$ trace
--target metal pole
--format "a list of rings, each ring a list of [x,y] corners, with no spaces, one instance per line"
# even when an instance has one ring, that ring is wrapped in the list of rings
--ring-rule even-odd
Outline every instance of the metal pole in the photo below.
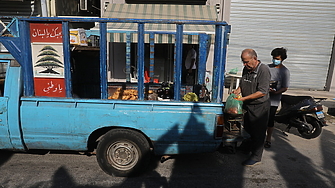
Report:
[[[198,70],[198,84],[202,85],[204,83],[206,68],[207,55],[207,51],[209,36],[206,34],[199,34],[199,55]]]
[[[70,52],[70,39],[69,26],[69,22],[62,22],[62,28],[63,36],[62,34],[63,39],[63,43],[64,59],[65,73],[64,71],[65,77],[66,96],[67,97],[72,97],[72,93],[71,70],[71,65],[70,60],[71,55]]]
[[[144,25],[143,23],[139,23],[138,26],[138,62],[137,66],[138,72],[138,99],[140,100],[144,100]]]
[[[100,75],[101,83],[100,81],[101,94],[101,98],[103,99],[107,99],[108,97],[107,75],[107,23],[105,22],[101,22],[100,25]]]
[[[181,24],[177,24],[176,38],[175,47],[175,51],[174,70],[174,98],[176,101],[180,101],[181,95],[180,97],[181,84],[181,80],[182,62],[182,53],[183,49],[182,45],[183,39],[183,25]]]

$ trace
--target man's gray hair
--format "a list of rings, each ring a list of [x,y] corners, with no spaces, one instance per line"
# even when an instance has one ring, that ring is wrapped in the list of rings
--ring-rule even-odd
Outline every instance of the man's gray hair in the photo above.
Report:
[[[243,53],[241,54],[246,53],[251,57],[257,57],[257,54],[255,50],[251,49],[245,49],[241,52]]]

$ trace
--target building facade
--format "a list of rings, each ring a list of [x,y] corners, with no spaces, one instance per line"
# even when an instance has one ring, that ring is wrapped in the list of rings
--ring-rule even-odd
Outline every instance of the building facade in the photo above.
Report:
[[[43,0],[0,0],[0,16],[78,16],[101,17],[109,4],[173,4],[196,5],[208,5],[216,7],[217,15],[217,19],[227,21],[232,27],[228,52],[226,70],[237,68],[241,71],[243,67],[240,61],[240,52],[245,48],[254,48],[258,53],[259,59],[266,64],[271,62],[271,58],[270,53],[273,48],[280,47],[285,47],[288,51],[288,57],[284,64],[291,70],[291,84],[290,88],[297,88],[313,90],[324,90],[334,92],[335,88],[335,56],[334,47],[335,25],[333,20],[335,20],[335,3],[331,0],[287,0],[283,1],[263,0],[190,0],[178,1],[156,0],[103,0],[99,1],[87,0],[53,0],[49,1]],[[0,31],[5,27],[7,23],[0,23]],[[9,22],[10,18],[1,21],[5,22]]]

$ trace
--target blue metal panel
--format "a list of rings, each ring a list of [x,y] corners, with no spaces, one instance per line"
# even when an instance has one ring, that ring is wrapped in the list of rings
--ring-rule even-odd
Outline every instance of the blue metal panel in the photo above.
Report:
[[[57,21],[82,22],[102,22],[123,23],[146,23],[167,24],[184,24],[207,25],[216,25],[218,24],[223,25],[227,25],[227,23],[225,22],[220,22],[212,20],[186,20],[166,19],[144,19],[116,18],[83,18],[65,17],[59,18],[61,17],[28,17],[26,18],[20,18],[20,20],[29,21],[48,22]]]
[[[140,23],[138,25],[138,55],[137,59],[138,79],[138,99],[140,100],[144,100],[144,24]]]
[[[0,149],[13,149],[13,147],[10,140],[9,129],[7,119],[8,111],[7,113],[8,101],[8,97],[0,97],[0,134]]]
[[[224,77],[226,67],[227,53],[227,46],[229,41],[228,40],[228,36],[231,31],[231,26],[229,25],[225,26],[224,25],[224,30],[223,37],[221,41],[222,45],[222,58],[220,64],[220,81],[219,83],[221,87],[218,88],[219,92],[219,96],[223,97],[224,87],[225,75]],[[222,98],[219,100],[222,101]]]
[[[7,109],[8,117],[8,124],[11,143],[14,149],[20,150],[24,150],[25,148],[22,137],[22,134],[20,124],[21,121],[19,112],[20,100],[19,100],[22,94],[22,82],[23,82],[22,78],[21,67],[8,67],[6,75],[6,80],[4,97],[8,98],[8,105]]]
[[[31,48],[29,24],[27,21],[19,21],[20,37],[19,37],[22,42],[22,51],[23,63],[21,64],[24,78],[24,95],[27,96],[33,96],[34,94],[34,83],[33,76],[32,57],[32,52]]]
[[[200,85],[204,84],[204,81],[206,69],[206,64],[208,51],[207,48],[208,50],[209,39],[209,35],[205,34],[199,34],[199,54],[198,71],[198,82]]]
[[[14,58],[11,54],[7,53],[1,53],[0,55],[0,59],[14,59]]]
[[[214,137],[215,118],[216,114],[222,114],[222,104],[218,104],[214,105],[210,103],[196,104],[198,103],[166,102],[164,103],[156,101],[130,101],[108,100],[84,100],[60,99],[56,102],[52,100],[43,100],[46,98],[23,98],[21,111],[22,119],[22,130],[26,144],[29,149],[57,149],[80,150],[86,150],[88,137],[93,131],[103,127],[127,127],[139,130],[149,137],[155,144],[156,153],[167,153],[171,154],[195,152],[214,151],[221,141],[213,139]]]
[[[150,82],[153,82],[154,70],[154,60],[155,50],[154,52],[155,45],[154,47],[155,43],[154,34],[152,33],[151,32],[149,36],[150,46],[150,71],[149,69],[150,73],[149,75],[150,79]]]
[[[0,100],[0,149],[13,149],[13,147],[10,140],[9,130],[8,121],[8,102],[9,98],[7,97],[2,97],[1,95]],[[5,62],[7,63],[7,67],[6,69],[8,70],[10,60],[1,60],[0,58],[0,62]]]
[[[8,30],[13,36],[18,37],[19,37],[19,28],[18,23],[19,23],[17,18],[13,18],[11,22],[6,26],[8,29]]]
[[[72,97],[72,84],[71,65],[70,59],[71,58],[70,51],[70,42],[69,23],[67,22],[63,22],[62,25],[62,29],[63,33],[62,38],[63,36],[63,44],[64,62],[64,69],[65,77],[66,93],[66,97]]]
[[[131,74],[131,70],[130,72],[131,68],[131,34],[130,32],[125,36],[127,36],[126,45],[126,68],[125,66],[126,70],[126,81],[129,82],[132,80],[130,78]]]
[[[47,97],[49,98],[39,97],[34,98],[32,97],[26,97],[21,99],[26,101],[35,100],[46,102],[52,102],[56,103],[61,102],[72,102],[77,103],[75,102],[90,103],[113,104],[115,105],[126,104],[141,105],[145,105],[149,103],[156,106],[172,106],[178,110],[177,108],[180,106],[191,106],[191,107],[195,105],[199,107],[213,107],[211,108],[219,107],[223,107],[222,103],[217,104],[215,103],[197,103],[195,104],[183,101],[140,101],[132,100],[134,101],[124,100],[110,100],[90,99],[79,99],[75,98],[71,99],[63,98],[57,98]],[[222,111],[222,109],[218,109],[218,111]]]
[[[181,96],[180,95],[181,85],[181,81],[182,63],[182,55],[183,49],[182,45],[183,39],[183,25],[181,24],[177,24],[176,38],[175,47],[175,52],[174,69],[174,98],[176,101],[180,101]]]
[[[224,86],[220,84],[221,79],[220,79],[222,75],[219,74],[223,74],[221,72],[221,65],[220,65],[225,57],[221,56],[223,55],[223,45],[222,40],[224,35],[223,34],[223,29],[224,29],[222,25],[217,25],[216,28],[215,42],[214,53],[213,72],[213,81],[212,86],[213,90],[212,95],[212,102],[221,103],[222,101],[222,92],[219,91],[219,89],[223,89]]]
[[[108,98],[107,83],[107,23],[105,22],[101,22],[100,25],[100,77],[101,97],[102,99],[106,99]]]
[[[218,103],[222,102],[223,98],[224,86],[224,77],[226,62],[227,46],[228,42],[227,37],[228,39],[228,33],[230,33],[230,26],[222,26],[222,29],[219,34],[221,36],[220,39],[220,56],[219,61],[217,67],[217,74],[219,81],[218,80],[217,91],[217,101]]]
[[[24,59],[23,57],[22,59],[22,42],[21,38],[8,37],[0,37],[0,41],[6,48],[17,61],[21,64],[23,63]]]

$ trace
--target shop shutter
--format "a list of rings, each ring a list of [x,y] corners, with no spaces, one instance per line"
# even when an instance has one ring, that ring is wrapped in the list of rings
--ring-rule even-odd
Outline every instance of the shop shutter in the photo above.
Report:
[[[259,58],[262,62],[267,64],[271,62],[271,52],[273,48],[280,47],[285,47],[288,51],[288,58],[284,63],[289,69],[291,73],[291,83],[290,88],[296,88],[316,90],[323,90],[326,83],[327,76],[334,39],[335,29],[335,2],[332,0],[244,0],[232,0],[231,5],[231,13],[230,22],[232,28],[228,50],[227,71],[237,67],[241,71],[243,67],[240,58],[241,51],[246,48],[252,48],[256,50]]]
[[[34,3],[35,2],[29,1],[0,1],[0,16],[5,16],[10,17],[21,16],[25,17],[32,16],[38,16],[40,12],[40,2],[38,1]],[[9,23],[11,20],[10,18]]]

